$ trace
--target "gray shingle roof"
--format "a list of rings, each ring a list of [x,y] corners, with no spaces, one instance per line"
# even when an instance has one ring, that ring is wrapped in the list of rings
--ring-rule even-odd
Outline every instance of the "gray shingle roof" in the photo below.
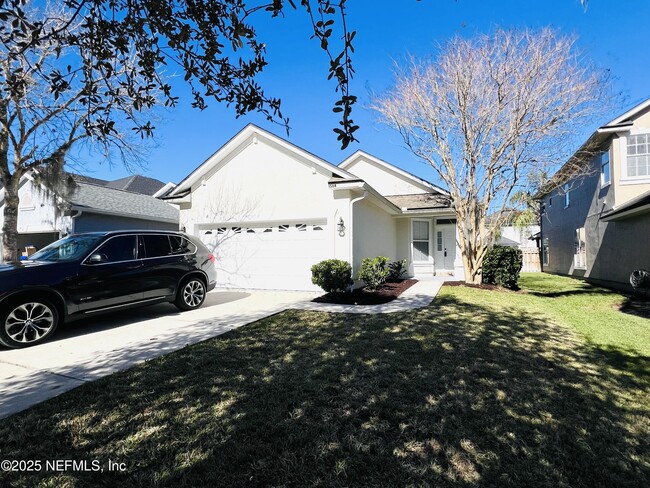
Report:
[[[385,198],[395,205],[400,208],[405,208],[409,210],[440,208],[451,208],[451,203],[449,197],[440,194],[430,193],[425,193],[423,194],[416,194],[398,195],[386,196]]]
[[[125,178],[112,181],[106,183],[106,187],[147,195],[153,195],[166,184],[156,179],[138,175],[133,175]]]
[[[151,196],[85,183],[78,182],[76,190],[69,200],[74,207],[80,210],[93,211],[135,218],[139,218],[152,220],[178,222],[179,218],[179,212],[177,208],[165,202]]]

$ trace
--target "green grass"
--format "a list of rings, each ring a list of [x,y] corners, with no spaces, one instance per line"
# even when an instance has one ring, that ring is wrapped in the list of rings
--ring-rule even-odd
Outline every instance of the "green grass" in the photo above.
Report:
[[[0,473],[0,486],[252,486],[633,487],[650,486],[650,381],[644,320],[615,311],[614,305],[623,297],[563,278],[526,275],[521,282],[526,293],[497,292],[461,287],[445,287],[431,307],[407,313],[357,316],[289,311],[84,386],[0,422],[0,448],[3,459],[83,459],[126,463],[126,472]],[[589,313],[618,324],[616,332],[600,330],[608,325],[583,316]],[[622,329],[633,328],[640,341],[630,341]]]
[[[539,298],[534,304],[543,308],[545,313],[557,320],[570,326],[583,335],[592,343],[607,348],[617,348],[633,354],[638,354],[646,357],[650,356],[650,321],[646,318],[619,312],[619,308],[628,300],[626,296],[601,288],[592,286],[581,280],[539,273],[524,273],[521,278],[520,284],[525,291]]]

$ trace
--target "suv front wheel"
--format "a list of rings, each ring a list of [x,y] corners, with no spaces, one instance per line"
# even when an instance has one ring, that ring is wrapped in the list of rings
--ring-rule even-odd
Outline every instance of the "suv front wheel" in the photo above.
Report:
[[[199,308],[204,302],[206,294],[206,288],[204,282],[199,278],[193,277],[183,281],[180,287],[174,304],[181,310],[193,310]]]
[[[44,341],[52,335],[58,325],[59,317],[57,309],[50,303],[44,300],[26,299],[19,301],[4,309],[0,316],[0,343],[10,348],[20,348],[30,346]]]

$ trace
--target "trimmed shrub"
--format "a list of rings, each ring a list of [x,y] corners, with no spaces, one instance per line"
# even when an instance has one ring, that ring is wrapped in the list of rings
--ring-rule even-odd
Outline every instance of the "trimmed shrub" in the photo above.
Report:
[[[400,279],[402,275],[404,275],[407,271],[408,266],[407,265],[407,259],[402,259],[404,260],[395,261],[388,263],[388,279],[396,281]]]
[[[379,256],[374,258],[366,258],[362,259],[358,278],[366,283],[366,288],[370,291],[374,291],[385,282],[388,276],[389,272],[387,265],[390,260],[389,258],[383,256]]]
[[[347,292],[352,282],[352,271],[350,263],[342,260],[334,259],[330,259],[319,262],[311,267],[312,279],[312,283],[320,287],[326,292]]]
[[[482,283],[493,284],[512,289],[517,289],[519,276],[523,263],[522,251],[516,248],[499,245],[493,245],[487,252],[483,262],[482,271]]]

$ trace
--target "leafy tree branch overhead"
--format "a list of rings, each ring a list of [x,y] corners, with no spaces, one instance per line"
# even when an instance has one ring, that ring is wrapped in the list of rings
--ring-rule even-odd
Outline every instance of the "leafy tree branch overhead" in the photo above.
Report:
[[[313,27],[313,36],[326,56],[328,78],[333,80],[339,96],[332,109],[340,115],[339,127],[334,130],[343,148],[355,140],[354,133],[358,128],[350,116],[357,97],[350,94],[349,84],[354,72],[351,60],[355,32],[349,30],[346,20],[346,0],[276,0],[270,1],[234,0],[64,0],[60,3],[67,9],[70,25],[49,26],[44,19],[33,19],[27,0],[6,0],[0,7],[0,36],[6,40],[10,38],[23,50],[44,43],[55,43],[61,46],[74,46],[78,57],[91,68],[80,73],[87,85],[87,92],[98,96],[95,75],[108,77],[133,56],[138,62],[124,73],[122,83],[133,100],[134,107],[150,107],[159,102],[154,93],[161,92],[160,101],[167,106],[177,105],[178,99],[163,74],[164,68],[181,69],[192,92],[192,105],[203,110],[211,100],[233,105],[237,116],[253,111],[261,112],[270,120],[281,120],[288,128],[288,119],[282,116],[280,100],[266,94],[255,79],[267,65],[264,41],[258,38],[254,25],[257,20],[281,16],[287,8],[304,10]],[[54,94],[66,89],[65,75],[59,72],[48,81]],[[110,111],[103,116],[95,114],[97,125],[91,129],[99,132],[112,130],[108,122]],[[144,135],[150,135],[153,127],[144,121],[133,128]],[[71,33],[69,26],[80,22],[80,28]]]

